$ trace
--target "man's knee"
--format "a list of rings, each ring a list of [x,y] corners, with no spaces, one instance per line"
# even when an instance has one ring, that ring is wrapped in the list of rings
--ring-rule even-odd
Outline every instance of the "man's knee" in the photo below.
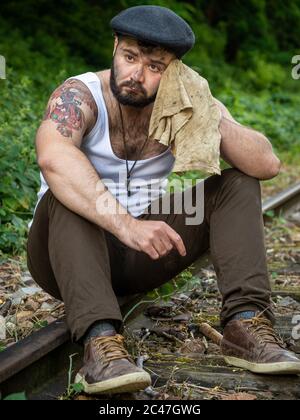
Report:
[[[236,168],[227,168],[221,171],[221,175],[223,179],[223,182],[228,182],[233,186],[238,189],[242,189],[245,191],[253,191],[257,193],[260,193],[260,183],[258,179],[249,175],[248,175]]]

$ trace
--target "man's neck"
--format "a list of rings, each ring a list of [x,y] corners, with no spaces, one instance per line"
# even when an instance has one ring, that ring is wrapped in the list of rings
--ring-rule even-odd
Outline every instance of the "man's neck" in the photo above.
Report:
[[[153,107],[153,103],[141,108],[139,108],[131,106],[125,105],[120,104],[121,109],[122,113],[124,119],[127,120],[133,119],[138,121],[140,119],[150,119]],[[117,102],[117,100],[115,97],[115,101]]]

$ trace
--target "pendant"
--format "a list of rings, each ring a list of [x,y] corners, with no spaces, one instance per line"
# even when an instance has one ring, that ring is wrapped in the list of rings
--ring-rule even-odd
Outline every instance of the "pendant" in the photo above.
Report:
[[[126,185],[127,191],[127,196],[129,197],[131,196],[130,185],[130,176],[128,176],[127,179],[127,187]]]

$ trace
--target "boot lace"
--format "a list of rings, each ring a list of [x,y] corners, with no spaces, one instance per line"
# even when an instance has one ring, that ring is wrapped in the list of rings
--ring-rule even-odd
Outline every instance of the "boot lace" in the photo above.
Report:
[[[93,340],[97,351],[97,354],[100,360],[101,361],[108,364],[110,361],[125,358],[131,362],[134,363],[131,357],[124,347],[124,338],[121,334],[117,334],[113,336],[108,336],[98,337]]]
[[[263,344],[278,344],[280,347],[285,348],[285,345],[282,339],[278,336],[273,327],[270,321],[264,317],[258,316],[252,317],[254,318],[242,320],[242,322],[246,324],[249,331]]]

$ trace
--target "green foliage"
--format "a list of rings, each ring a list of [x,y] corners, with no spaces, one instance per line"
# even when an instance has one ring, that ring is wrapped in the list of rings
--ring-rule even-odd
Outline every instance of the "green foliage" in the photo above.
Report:
[[[38,321],[34,323],[34,329],[37,330],[38,330],[47,326],[48,324],[49,323],[45,320],[38,320]]]
[[[11,394],[4,398],[3,400],[27,400],[25,393],[26,392],[20,392],[22,393],[17,393]]]
[[[143,4],[154,4],[169,7],[189,22],[196,34],[196,45],[182,60],[193,68],[209,81],[212,94],[221,100],[239,122],[262,132],[270,139],[277,154],[283,153],[296,159],[300,151],[298,123],[298,113],[300,102],[300,82],[291,78],[291,57],[299,53],[300,4],[298,0],[249,0],[245,2],[234,0],[225,3],[218,0],[195,0],[191,2],[168,0],[121,0],[96,2],[92,0],[63,0],[57,4],[45,0],[20,2],[10,0],[1,5],[0,30],[0,52],[7,60],[7,79],[0,81],[0,256],[6,253],[15,254],[25,253],[27,225],[31,218],[36,200],[36,193],[39,187],[39,176],[34,145],[35,134],[43,114],[50,93],[69,76],[110,67],[113,40],[108,21],[118,12],[127,7]],[[207,176],[197,171],[191,171],[184,175],[193,180]],[[176,179],[177,175],[172,175],[170,179]]]
[[[285,80],[286,76],[284,69],[279,65],[274,63],[269,63],[265,58],[260,55],[256,55],[252,61],[252,65],[245,73],[248,83],[259,90],[269,89],[279,87],[283,85]]]
[[[165,301],[169,301],[170,296],[174,294],[179,292],[183,293],[190,290],[197,285],[199,285],[199,278],[193,275],[191,271],[191,266],[182,272],[169,282],[165,283],[161,286],[147,293],[147,298],[152,299],[152,302],[160,301],[161,300]]]
[[[0,248],[5,252],[11,250],[16,253],[24,245],[24,241],[26,230],[25,220],[29,218],[31,214],[31,204],[35,198],[35,191],[38,184],[38,174],[36,169],[34,151],[32,147],[32,140],[34,136],[35,122],[37,116],[35,110],[32,110],[30,93],[31,91],[31,82],[26,76],[22,76],[18,81],[14,72],[8,69],[7,81],[1,81],[1,87],[0,106],[1,110],[0,119],[0,154],[1,158],[0,173],[1,182],[0,187],[0,196],[1,200],[0,217],[1,222],[0,229]]]
[[[73,357],[77,355],[77,353],[69,355],[69,360],[68,379],[68,383],[66,391],[59,399],[62,400],[69,400],[73,398],[84,390],[84,387],[82,383],[72,383],[71,378],[72,380],[73,368]]]
[[[264,214],[269,217],[272,218],[276,217],[275,216],[275,214],[274,210],[269,210],[264,213]]]
[[[63,43],[57,45],[51,56],[45,56],[34,50],[32,38],[25,39],[18,30],[10,30],[6,22],[0,18],[0,53],[7,58],[6,80],[0,80],[0,156],[1,160],[0,169],[0,252],[16,254],[24,252],[27,232],[27,225],[32,215],[36,198],[36,192],[39,186],[39,174],[36,159],[34,144],[35,133],[41,120],[48,98],[52,90],[65,79],[73,74],[86,71],[82,61],[68,56],[68,52]],[[51,37],[43,40],[50,43]],[[9,40],[5,35],[10,32]]]
[[[273,145],[274,150],[278,153],[288,151],[299,155],[300,150],[300,146],[298,124],[299,119],[297,111],[300,105],[300,96],[298,93],[275,91],[264,91],[254,96],[250,93],[244,92],[233,95],[231,89],[225,89],[218,97],[230,110],[231,114],[242,124],[248,126],[262,132],[269,138]]]

